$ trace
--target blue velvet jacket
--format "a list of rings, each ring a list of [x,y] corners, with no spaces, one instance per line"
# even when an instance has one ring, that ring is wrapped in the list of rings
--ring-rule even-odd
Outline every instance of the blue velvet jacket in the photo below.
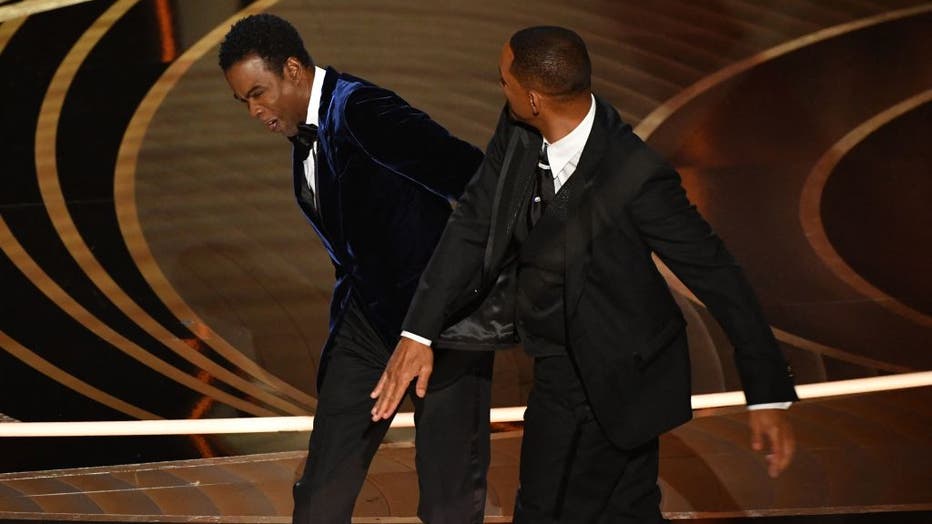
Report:
[[[429,259],[451,212],[451,200],[458,198],[483,159],[482,151],[452,135],[423,112],[411,106],[394,93],[358,78],[327,68],[320,105],[316,173],[318,210],[311,204],[301,158],[294,157],[294,187],[298,202],[329,254],[336,271],[336,279],[331,306],[330,331],[339,323],[351,297],[355,296],[363,312],[390,347],[398,340],[403,319],[421,274]]]

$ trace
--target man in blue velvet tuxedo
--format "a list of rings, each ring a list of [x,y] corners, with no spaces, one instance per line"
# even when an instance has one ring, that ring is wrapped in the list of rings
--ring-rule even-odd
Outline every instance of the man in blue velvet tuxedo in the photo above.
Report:
[[[371,460],[387,430],[390,420],[372,422],[367,413],[373,402],[369,396],[398,339],[402,321],[421,275],[451,212],[450,200],[458,198],[483,158],[479,150],[457,138],[394,93],[348,74],[315,66],[295,28],[279,17],[265,14],[243,18],[232,27],[220,47],[219,62],[235,95],[268,130],[285,135],[293,144],[294,188],[298,203],[330,255],[336,275],[331,311],[330,329],[318,375],[319,401],[304,474],[294,487],[295,523],[350,523],[353,506]],[[426,523],[479,523],[483,518],[489,450],[489,405],[492,353],[450,350],[437,355],[437,374],[450,370],[434,387],[428,399],[413,397],[418,430],[416,440],[420,494],[419,515]]]
[[[476,305],[479,296],[499,292],[502,275],[513,274],[515,284],[505,290],[513,306],[497,308],[501,314],[493,325],[513,327],[534,360],[534,381],[525,417],[515,523],[662,523],[658,477],[658,435],[690,419],[690,370],[684,319],[651,257],[654,252],[708,307],[730,337],[749,408],[753,449],[771,448],[768,469],[774,477],[790,463],[795,441],[784,410],[796,397],[791,374],[746,278],[722,243],[687,198],[676,172],[632,132],[609,103],[590,92],[591,65],[585,44],[575,32],[559,27],[533,27],[516,32],[502,50],[499,67],[506,104],[483,163],[456,209],[421,280],[402,329],[413,337],[401,339],[373,395],[380,399],[371,413],[375,421],[392,414],[402,394],[416,376],[418,388],[425,392],[435,355],[424,340],[433,341],[450,320]]]

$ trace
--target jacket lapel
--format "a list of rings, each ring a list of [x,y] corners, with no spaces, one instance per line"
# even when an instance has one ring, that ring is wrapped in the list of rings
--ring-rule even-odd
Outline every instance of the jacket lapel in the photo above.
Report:
[[[333,237],[329,240],[339,245],[342,241],[341,206],[339,188],[329,161],[334,139],[333,117],[330,113],[331,105],[339,74],[334,68],[327,67],[320,99],[317,153],[317,162],[315,168],[317,195],[317,200],[319,204],[319,219],[325,232]]]
[[[486,271],[498,264],[506,252],[522,207],[524,198],[530,198],[535,167],[542,142],[542,137],[525,129],[517,124],[509,143],[501,168],[500,179],[493,206],[493,219],[490,230],[489,249],[486,254]]]
[[[599,171],[599,166],[606,150],[609,130],[608,116],[607,112],[615,110],[596,97],[596,113],[592,130],[580,158],[577,168],[572,177],[582,177],[583,181],[582,187],[571,193],[568,203],[565,248],[565,295],[566,313],[569,317],[574,313],[583,289],[583,284],[591,254],[590,249],[592,230],[592,219],[591,206],[587,205],[588,200],[592,197],[590,189]]]

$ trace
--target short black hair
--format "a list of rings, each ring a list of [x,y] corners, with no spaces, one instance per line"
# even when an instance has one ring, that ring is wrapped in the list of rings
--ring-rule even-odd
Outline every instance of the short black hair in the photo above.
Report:
[[[591,85],[591,63],[585,43],[579,35],[573,31],[562,27],[552,26],[536,26],[523,29],[512,35],[509,45],[515,57],[509,71],[523,84],[539,90],[548,95],[562,97],[570,97],[589,90]]]
[[[304,67],[312,67],[314,63],[297,30],[287,21],[277,16],[263,13],[245,17],[236,22],[231,28],[220,45],[218,56],[221,69],[225,72],[236,63],[254,54],[260,57],[269,71],[282,77],[284,65],[289,57],[296,57]]]

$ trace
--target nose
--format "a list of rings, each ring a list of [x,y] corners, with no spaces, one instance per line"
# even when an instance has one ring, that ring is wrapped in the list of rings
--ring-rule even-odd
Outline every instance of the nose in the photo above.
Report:
[[[250,116],[255,117],[253,118],[261,119],[262,109],[260,105],[256,103],[249,99],[248,104],[248,108]]]

